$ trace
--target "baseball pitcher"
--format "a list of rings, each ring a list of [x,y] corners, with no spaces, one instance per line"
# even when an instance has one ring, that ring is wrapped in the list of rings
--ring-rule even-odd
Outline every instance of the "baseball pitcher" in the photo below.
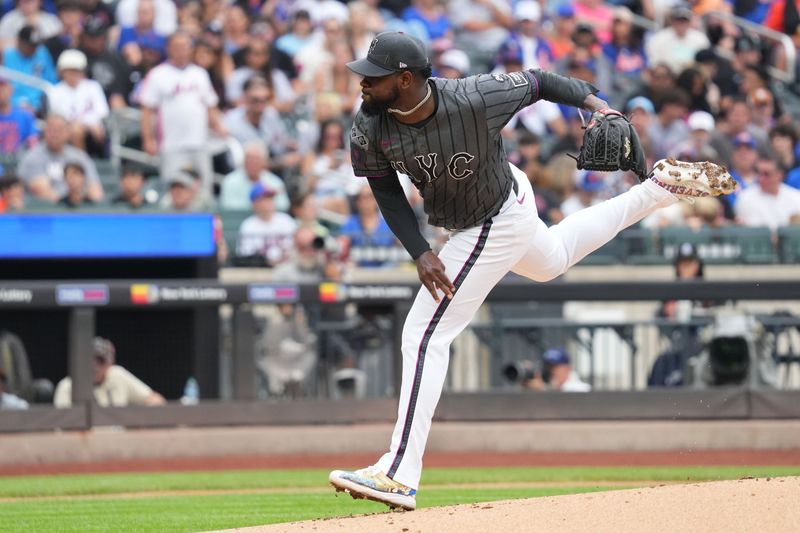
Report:
[[[373,39],[367,57],[347,64],[350,70],[361,76],[363,102],[351,131],[351,156],[355,174],[366,177],[387,223],[415,261],[424,290],[419,290],[402,331],[403,370],[397,421],[388,451],[372,466],[356,471],[332,471],[329,480],[338,491],[346,490],[355,498],[366,498],[413,511],[422,468],[422,459],[434,411],[447,373],[450,343],[467,325],[493,286],[510,271],[539,282],[556,278],[626,228],[656,210],[686,197],[727,194],[736,186],[726,170],[711,163],[686,163],[662,159],[648,173],[636,133],[624,116],[610,109],[590,83],[539,70],[451,79],[431,78],[431,67],[422,41],[402,33],[384,32]],[[578,160],[579,167],[601,170],[634,170],[642,181],[621,195],[568,216],[559,224],[548,228],[537,215],[532,187],[526,175],[507,161],[500,131],[516,112],[540,99],[582,108],[592,113]],[[407,174],[421,194],[430,223],[450,230],[449,239],[437,257],[422,234],[396,173]]]

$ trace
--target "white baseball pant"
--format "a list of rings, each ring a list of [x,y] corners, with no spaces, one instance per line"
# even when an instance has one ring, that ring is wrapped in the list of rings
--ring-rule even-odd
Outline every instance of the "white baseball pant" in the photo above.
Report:
[[[613,198],[570,215],[557,225],[547,227],[538,216],[531,184],[524,173],[512,165],[512,171],[519,185],[518,192],[512,192],[498,214],[479,227],[453,232],[438,255],[457,290],[451,300],[443,297],[438,304],[424,287],[418,293],[404,325],[402,340],[403,369],[397,420],[388,452],[379,459],[377,466],[392,479],[417,490],[422,469],[422,459],[435,409],[440,397],[448,368],[450,343],[469,323],[491,289],[510,271],[537,281],[547,281],[555,278],[628,227],[659,208],[677,202],[675,196],[648,180]]]

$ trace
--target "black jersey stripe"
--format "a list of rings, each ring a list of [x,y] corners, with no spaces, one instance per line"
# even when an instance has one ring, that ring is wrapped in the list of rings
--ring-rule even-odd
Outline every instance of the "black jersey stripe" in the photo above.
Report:
[[[413,423],[414,414],[421,384],[427,348],[431,338],[450,304],[451,299],[444,298],[437,307],[420,341],[418,352],[415,372],[400,443],[394,459],[387,474],[390,479],[394,477],[404,457]],[[457,296],[458,290],[477,261],[486,243],[492,224],[491,219],[484,223],[473,250],[468,257],[453,282]]]

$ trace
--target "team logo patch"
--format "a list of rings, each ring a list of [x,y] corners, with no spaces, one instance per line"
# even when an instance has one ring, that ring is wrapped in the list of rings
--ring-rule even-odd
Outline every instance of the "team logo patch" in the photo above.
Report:
[[[519,72],[513,72],[506,75],[512,82],[514,87],[520,87],[524,86],[528,84],[528,78],[523,73]]]
[[[354,125],[351,129],[351,141],[358,145],[363,149],[366,149],[369,143],[367,136],[360,132]]]
[[[502,82],[505,80],[505,76],[502,74],[494,74],[493,77],[497,82]]]

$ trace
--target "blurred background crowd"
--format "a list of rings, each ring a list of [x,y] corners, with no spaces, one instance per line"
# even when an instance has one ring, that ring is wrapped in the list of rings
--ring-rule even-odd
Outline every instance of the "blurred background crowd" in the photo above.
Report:
[[[0,212],[84,209],[207,211],[218,213],[219,259],[230,265],[267,265],[283,280],[340,279],[345,264],[367,267],[393,266],[410,260],[389,231],[364,180],[353,175],[348,150],[350,124],[360,104],[360,81],[344,64],[365,55],[375,34],[388,29],[414,34],[427,44],[436,77],[453,77],[541,68],[591,81],[610,104],[630,116],[644,144],[650,166],[656,159],[709,160],[726,165],[740,186],[736,194],[724,199],[704,198],[663,210],[640,223],[642,228],[752,226],[776,230],[800,222],[800,147],[795,119],[800,111],[796,51],[800,43],[800,19],[794,0],[699,0],[685,4],[669,0],[355,0],[348,2],[332,0],[6,0],[0,4],[0,41],[3,47],[0,74],[0,149],[4,171],[0,187]],[[510,160],[524,170],[534,185],[540,216],[550,225],[580,209],[626,190],[636,179],[631,174],[579,172],[567,154],[576,154],[583,136],[582,119],[577,110],[542,101],[522,110],[502,132]],[[408,197],[424,222],[419,194],[407,184]],[[432,243],[444,237],[427,227]]]

